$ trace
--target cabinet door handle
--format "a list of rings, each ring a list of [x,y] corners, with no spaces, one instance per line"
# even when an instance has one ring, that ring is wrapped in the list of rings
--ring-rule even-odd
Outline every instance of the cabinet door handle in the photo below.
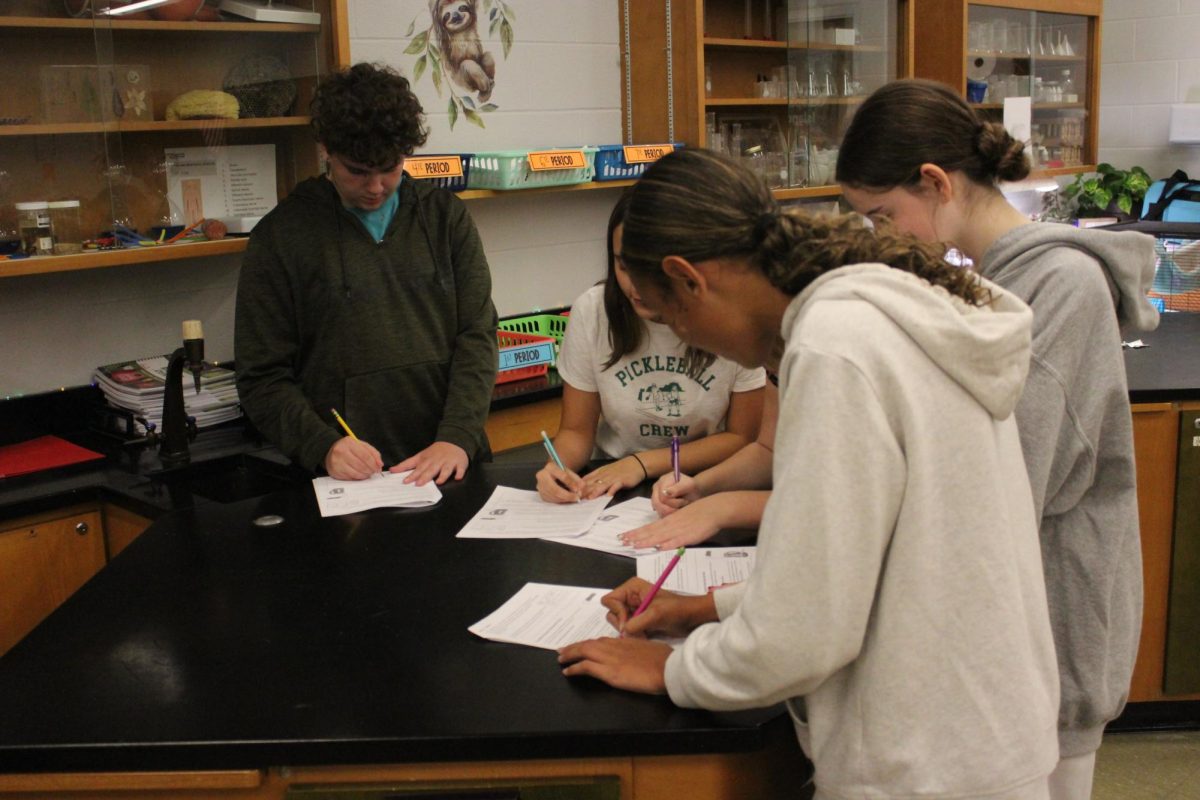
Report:
[[[75,531],[78,535],[82,536],[86,535],[89,531],[89,525],[85,522],[78,522],[75,527]]]

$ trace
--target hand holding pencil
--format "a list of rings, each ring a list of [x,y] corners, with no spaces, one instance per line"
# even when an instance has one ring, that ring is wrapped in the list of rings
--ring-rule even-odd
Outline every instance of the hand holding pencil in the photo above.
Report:
[[[347,435],[337,440],[328,451],[323,461],[323,465],[329,476],[341,480],[363,480],[382,471],[383,461],[380,453],[375,447],[357,437],[347,423],[335,409],[330,409],[333,417]]]

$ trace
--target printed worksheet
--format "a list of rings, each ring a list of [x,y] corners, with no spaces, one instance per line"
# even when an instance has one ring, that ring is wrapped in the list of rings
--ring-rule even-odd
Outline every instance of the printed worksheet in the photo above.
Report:
[[[617,631],[606,622],[607,611],[599,600],[610,590],[606,589],[535,583],[527,584],[495,611],[468,628],[470,632],[488,640],[555,650],[581,640],[617,636]]]
[[[688,548],[661,588],[685,594],[701,595],[723,585],[745,581],[749,576],[754,566],[756,547],[702,547]],[[665,551],[637,557],[637,576],[652,583],[656,582],[673,555],[675,551]]]
[[[639,497],[605,508],[591,529],[583,534],[570,537],[544,537],[546,540],[631,557],[658,552],[653,548],[636,548],[623,544],[618,537],[623,533],[658,520],[658,514],[654,511],[649,498]]]
[[[405,484],[404,479],[411,471],[397,473],[383,472],[364,480],[340,480],[329,477],[318,477],[312,481],[322,518],[383,507],[410,508],[432,506],[439,502],[442,495],[436,484],[431,481],[419,487],[414,484]]]
[[[612,498],[606,496],[583,502],[560,504],[543,501],[536,491],[497,486],[492,495],[480,510],[456,535],[461,538],[533,538],[577,536],[587,533],[602,514]]]

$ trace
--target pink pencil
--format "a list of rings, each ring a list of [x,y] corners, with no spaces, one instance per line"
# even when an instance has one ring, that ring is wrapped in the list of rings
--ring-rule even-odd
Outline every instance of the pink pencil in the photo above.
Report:
[[[664,582],[669,576],[677,564],[681,557],[685,552],[686,547],[679,547],[668,563],[663,572],[634,612],[630,618],[636,617],[644,611],[652,601]]]

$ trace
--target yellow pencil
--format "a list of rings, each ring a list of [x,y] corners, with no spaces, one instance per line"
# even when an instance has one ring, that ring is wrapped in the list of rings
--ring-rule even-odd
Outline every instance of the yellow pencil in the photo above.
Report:
[[[350,437],[358,441],[358,438],[341,416],[336,409],[330,409],[335,419]]]

